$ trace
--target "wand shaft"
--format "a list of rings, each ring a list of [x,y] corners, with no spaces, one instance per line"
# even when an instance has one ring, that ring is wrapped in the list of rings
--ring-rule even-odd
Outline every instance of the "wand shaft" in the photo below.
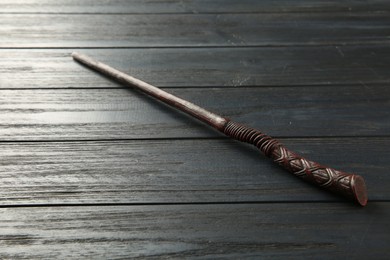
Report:
[[[268,157],[296,176],[308,182],[332,192],[340,194],[355,201],[362,206],[367,205],[367,193],[364,179],[359,175],[347,173],[327,167],[302,157],[291,151],[275,139],[255,129],[236,123],[202,108],[192,103],[175,96],[147,83],[119,71],[103,63],[96,61],[85,55],[77,53],[72,53],[72,57],[83,64],[95,70],[113,78],[118,81],[136,88],[163,102],[184,112],[212,126],[228,136],[237,140],[255,145],[260,150]]]
[[[226,119],[205,109],[185,100],[171,94],[145,82],[133,77],[128,75],[105,64],[95,60],[85,55],[75,52],[71,54],[74,59],[91,68],[113,78],[118,81],[132,86],[163,102],[172,106],[210,125],[219,130],[222,130],[225,125],[227,121]]]

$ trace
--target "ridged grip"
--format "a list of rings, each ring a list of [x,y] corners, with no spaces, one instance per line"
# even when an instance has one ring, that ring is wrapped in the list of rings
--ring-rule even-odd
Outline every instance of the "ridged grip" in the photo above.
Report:
[[[228,136],[243,142],[246,142],[254,145],[260,149],[264,154],[296,176],[304,180],[314,184],[332,192],[337,193],[354,200],[362,206],[367,205],[367,194],[364,180],[361,176],[347,173],[327,167],[306,159],[289,150],[275,139],[255,129],[230,121],[226,123],[226,124],[222,132]]]

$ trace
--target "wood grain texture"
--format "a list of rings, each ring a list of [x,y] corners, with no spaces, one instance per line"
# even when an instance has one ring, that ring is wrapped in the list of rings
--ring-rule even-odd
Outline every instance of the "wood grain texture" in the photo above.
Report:
[[[389,180],[390,118],[390,47],[390,0],[307,1],[203,0],[41,0],[2,0],[0,7],[0,259],[117,259],[140,258],[161,259],[219,259],[389,259],[390,228]],[[75,48],[115,67],[216,112],[280,138],[282,143],[306,157],[332,167],[360,174],[366,179],[370,201],[364,209],[302,182],[259,154],[255,148],[226,138],[194,120],[90,71],[72,61],[69,55]]]
[[[317,86],[338,84],[361,85],[372,83],[390,83],[390,47],[383,45],[373,46],[323,46],[307,48],[303,47],[232,48],[183,48],[161,49],[83,49],[82,52],[138,78],[160,87],[207,87],[276,86],[313,85]],[[71,50],[0,50],[0,88],[113,88],[119,86],[112,83],[103,77],[72,61],[70,57]]]
[[[268,202],[295,201],[335,201],[348,202],[339,197],[334,196],[305,183],[271,162],[252,147],[230,140],[164,140],[156,141],[144,140],[140,141],[66,142],[0,143],[0,205],[54,204],[73,203],[168,203],[233,202],[264,201]],[[390,178],[387,173],[390,163],[385,155],[390,153],[390,138],[341,138],[313,139],[302,138],[300,139],[282,139],[283,143],[292,149],[307,157],[338,169],[361,174],[366,179],[370,201],[381,200],[390,200],[390,192],[387,188]]]
[[[184,205],[101,207],[60,207],[16,208],[0,209],[0,240],[4,246],[0,253],[1,258],[108,258],[113,259],[138,257],[142,258],[149,257],[153,259],[172,258],[178,259],[187,258],[222,258],[226,259],[249,258],[287,258],[291,259],[314,258],[318,259],[341,258],[366,258],[385,259],[389,257],[388,243],[390,239],[388,221],[390,214],[390,203],[373,203],[363,210],[343,204],[314,203],[294,204],[282,203],[276,204],[206,205]]]
[[[336,45],[378,43],[389,43],[390,26],[390,15],[380,12],[342,13],[308,13],[270,14],[200,14],[188,15],[182,14],[156,15],[152,14],[144,15],[89,15],[75,14],[71,15],[49,14],[1,14],[0,19],[0,35],[6,36],[0,39],[0,48],[35,48],[66,47],[70,48],[89,47],[169,47],[232,46],[287,46],[302,45],[306,46],[327,45]]]
[[[1,90],[0,95],[0,140],[79,140],[134,139],[217,137],[221,135],[198,121],[131,89],[121,89],[85,89]],[[193,89],[168,89],[168,91],[212,111],[258,129],[275,137],[284,136],[387,136],[390,131],[390,91],[386,85],[362,85],[354,87],[339,87],[335,86],[318,88],[306,87],[296,87],[221,89],[217,88]]]
[[[369,2],[356,0],[342,1],[317,0],[307,1],[300,0],[296,1],[282,0],[277,1],[269,0],[262,1],[250,0],[242,0],[238,1],[232,0],[215,0],[211,1],[207,0],[161,0],[157,1],[151,0],[85,0],[81,1],[71,0],[59,0],[55,1],[47,0],[40,0],[38,5],[36,0],[4,0],[0,2],[0,13],[80,13],[84,14],[93,13],[137,13],[141,14],[150,13],[240,13],[251,13],[255,12],[262,13],[276,12],[280,13],[289,12],[304,12],[355,11],[386,11],[390,10],[390,5],[388,1],[384,0],[373,0]]]

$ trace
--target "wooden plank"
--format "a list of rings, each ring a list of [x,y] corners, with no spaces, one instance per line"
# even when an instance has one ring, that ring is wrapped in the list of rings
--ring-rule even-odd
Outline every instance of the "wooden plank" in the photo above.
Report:
[[[66,47],[70,48],[89,47],[170,47],[231,46],[286,46],[303,45],[307,46],[324,45],[335,45],[377,43],[389,43],[390,25],[390,16],[386,13],[379,12],[343,13],[321,13],[257,14],[200,14],[188,15],[184,14],[114,15],[89,15],[75,14],[71,16],[56,14],[1,14],[0,19],[0,35],[7,35],[0,39],[0,48],[37,48]]]
[[[386,45],[376,46],[321,46],[308,48],[304,47],[233,48],[212,48],[134,49],[85,49],[80,51],[159,87],[192,87],[253,86],[318,85],[352,84],[359,85],[371,83],[390,83],[390,47]],[[0,50],[0,72],[2,76],[0,80],[0,88],[97,88],[118,87],[106,79],[72,61],[70,57],[71,50]]]
[[[85,89],[1,90],[0,95],[0,140],[80,140],[166,138],[216,137],[221,135],[198,121],[131,89],[121,89]],[[221,88],[187,89],[167,89],[172,93],[232,119],[259,129],[274,136],[387,136],[390,131],[390,101],[390,89],[385,85],[364,85],[345,87],[331,86],[318,88],[308,87],[285,87],[225,89]]]
[[[59,0],[55,1],[47,0],[40,0],[38,5],[35,0],[2,0],[0,3],[0,13],[105,13],[193,13],[243,13],[251,13],[255,12],[262,13],[276,12],[280,13],[289,12],[307,12],[364,11],[390,11],[390,5],[388,1],[382,0],[373,0],[368,2],[356,0],[342,1],[317,0],[307,1],[299,0],[294,2],[287,0],[272,1],[272,0],[259,1],[253,0],[243,0],[239,1],[231,0],[215,0],[211,1],[205,0],[162,0],[158,1],[132,0],[85,0],[81,1],[69,0]]]
[[[256,149],[232,140],[168,140],[152,141],[65,142],[0,143],[1,172],[0,187],[0,205],[86,203],[201,203],[205,202],[306,201],[347,201],[303,182],[277,166],[263,156]],[[388,158],[382,155],[390,153],[390,138],[333,138],[322,139],[282,139],[284,144],[308,158],[347,172],[355,172],[365,177],[368,187],[370,200],[390,200],[390,192],[387,185],[390,181],[390,177],[387,173],[390,166]]]
[[[5,259],[26,258],[30,259],[77,258],[108,258],[112,259],[142,257],[149,257],[153,259],[172,258],[221,258],[225,259],[252,258],[304,259],[309,258],[322,259],[337,258],[388,259],[390,255],[388,248],[390,233],[388,222],[390,215],[390,204],[386,203],[373,203],[366,208],[362,209],[342,204],[284,204],[202,205],[183,205],[103,207],[68,207],[6,208],[0,209],[0,240],[4,246],[0,253],[0,257]]]

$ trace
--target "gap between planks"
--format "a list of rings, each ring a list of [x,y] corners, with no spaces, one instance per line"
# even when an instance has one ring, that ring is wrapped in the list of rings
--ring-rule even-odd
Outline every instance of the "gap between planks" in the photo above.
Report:
[[[355,205],[349,201],[342,201],[344,200],[337,201],[327,200],[321,201],[306,200],[276,201],[270,200],[268,201],[233,201],[225,202],[221,201],[193,202],[162,202],[122,203],[59,203],[25,204],[0,204],[0,209],[13,208],[51,208],[55,207],[60,208],[83,207],[133,207],[156,206],[188,206],[195,205],[193,206],[202,205],[209,206],[216,205],[214,206],[223,205],[264,205],[271,204],[275,205],[282,204],[314,204],[312,205],[321,204],[346,205],[350,208],[362,209],[362,207],[358,205]],[[382,199],[376,199],[372,200],[369,200],[369,203],[381,204],[385,204],[390,202],[390,200]]]

